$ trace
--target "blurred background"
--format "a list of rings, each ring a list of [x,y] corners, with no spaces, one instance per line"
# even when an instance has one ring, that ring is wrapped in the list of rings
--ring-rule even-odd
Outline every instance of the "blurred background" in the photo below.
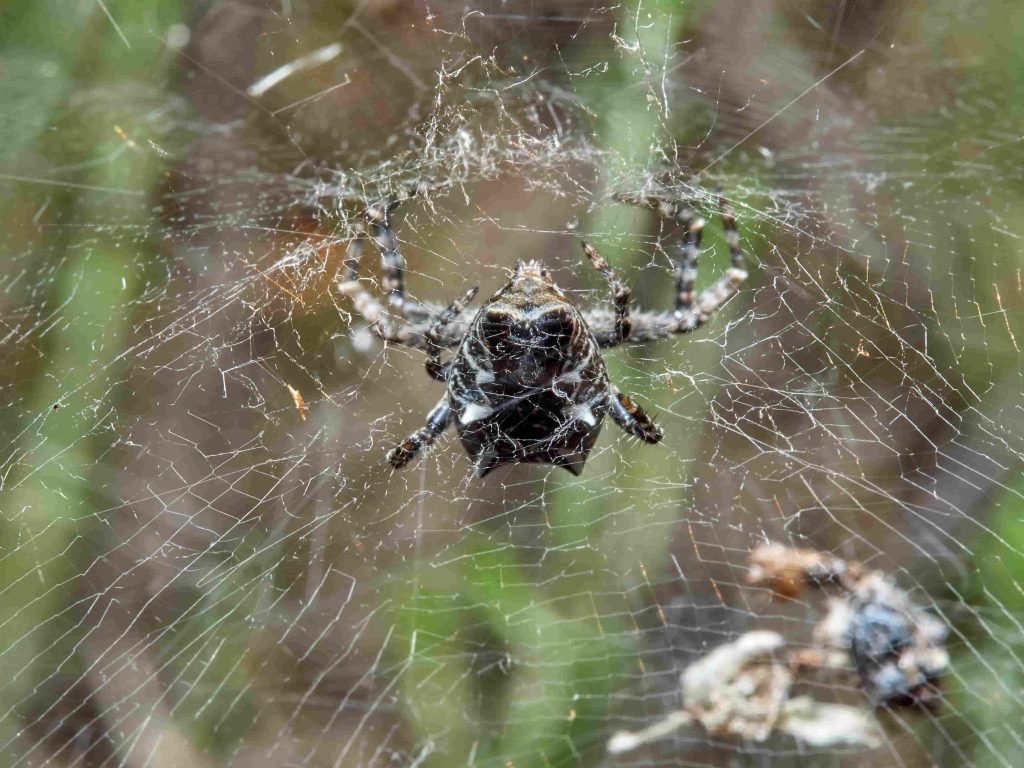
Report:
[[[1024,766],[1024,381],[1020,345],[1024,340],[1024,8],[1009,0],[730,0],[591,2],[6,0],[0,13],[0,758],[5,766],[708,766]],[[495,291],[517,258],[541,258],[582,306],[607,301],[606,288],[581,258],[580,237],[592,239],[631,285],[638,306],[671,307],[673,231],[614,198],[658,183],[701,200],[709,220],[698,288],[720,276],[728,259],[709,195],[720,187],[734,205],[752,277],[726,308],[698,333],[608,352],[611,376],[665,427],[663,444],[643,447],[608,425],[581,478],[544,465],[503,468],[479,482],[453,434],[400,474],[387,467],[384,451],[420,425],[444,390],[424,375],[422,353],[380,343],[336,288],[360,209],[419,183],[430,191],[395,212],[413,297],[446,302],[472,285]],[[744,581],[748,551],[766,540],[816,548],[881,569],[948,626],[951,666],[934,709],[876,709],[881,748],[813,749],[780,734],[756,743],[687,728],[626,755],[607,754],[609,734],[654,723],[680,706],[679,672],[709,650],[753,628],[773,628],[801,648],[827,608],[818,594],[782,601]],[[855,685],[819,681],[815,697],[867,704]],[[361,267],[373,291],[381,271],[369,246]]]

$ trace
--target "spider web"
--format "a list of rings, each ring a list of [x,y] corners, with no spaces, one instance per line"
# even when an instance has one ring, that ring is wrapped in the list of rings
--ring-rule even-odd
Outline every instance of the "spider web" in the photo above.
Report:
[[[1011,3],[883,2],[515,3],[73,3],[14,2],[2,40],[0,359],[3,363],[0,468],[0,753],[6,766],[156,766],[1017,766],[1024,762],[1024,557],[1021,188],[1019,11]],[[708,218],[698,289],[719,277],[729,261],[712,199],[720,188],[735,208],[752,276],[725,308],[697,333],[607,352],[611,378],[655,415],[667,438],[643,447],[608,423],[581,477],[541,465],[506,467],[480,481],[451,433],[409,468],[393,474],[384,452],[421,424],[444,390],[424,375],[422,352],[382,343],[336,289],[364,206],[418,190],[394,215],[413,298],[445,303],[478,283],[485,296],[503,284],[516,258],[541,259],[581,306],[606,305],[607,288],[582,260],[581,236],[597,244],[646,310],[672,307],[673,232],[644,211],[614,203],[614,194],[657,190],[695,201]],[[800,691],[867,710],[883,735],[878,747],[815,748],[778,732],[761,741],[710,735],[694,723],[622,755],[606,749],[613,732],[641,730],[680,709],[680,673],[749,630],[776,630],[792,648],[807,648],[828,604],[819,590],[782,600],[747,580],[749,551],[767,542],[817,549],[883,572],[949,629],[940,699],[935,707],[871,707],[853,677],[813,676]],[[376,293],[381,273],[368,246],[361,272]]]

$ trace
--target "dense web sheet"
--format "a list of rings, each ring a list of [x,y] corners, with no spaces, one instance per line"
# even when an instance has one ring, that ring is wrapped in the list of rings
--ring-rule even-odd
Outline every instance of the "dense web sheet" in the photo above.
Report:
[[[888,766],[1024,765],[1024,575],[1022,191],[1021,55],[1012,34],[1024,19],[1012,3],[891,2],[507,3],[77,3],[21,1],[3,28],[0,274],[0,591],[0,763],[13,766]],[[647,447],[607,424],[581,477],[547,465],[506,466],[479,481],[452,431],[403,471],[391,471],[384,454],[423,422],[445,388],[425,376],[423,352],[383,342],[339,288],[367,206],[409,196],[394,215],[411,298],[443,305],[478,284],[484,297],[505,284],[515,259],[540,259],[580,307],[609,306],[607,287],[585,261],[579,240],[593,241],[631,288],[638,308],[671,311],[680,231],[615,198],[653,191],[692,202],[708,218],[697,288],[709,286],[729,265],[714,198],[720,190],[734,207],[751,274],[736,296],[698,332],[607,351],[609,372],[666,430],[663,443]],[[755,643],[761,666],[722,680],[787,680],[794,661],[822,651],[822,622],[861,582],[757,579],[750,553],[772,543],[884,580],[930,634],[916,649],[946,659],[926,700],[882,701],[853,668],[793,671],[792,695],[836,705],[865,736],[823,746],[782,727],[711,733],[703,724],[717,689],[692,683],[716,648]],[[379,253],[365,245],[359,271],[370,292],[382,295]]]

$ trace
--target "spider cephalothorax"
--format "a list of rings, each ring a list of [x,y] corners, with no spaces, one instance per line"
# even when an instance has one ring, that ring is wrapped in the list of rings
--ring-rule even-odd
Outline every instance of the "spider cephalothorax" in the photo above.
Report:
[[[623,429],[650,444],[662,440],[663,432],[639,406],[610,382],[600,350],[626,342],[647,341],[697,329],[747,278],[733,218],[722,205],[722,216],[732,260],[730,271],[697,297],[693,292],[703,221],[690,206],[653,196],[624,199],[649,207],[686,228],[676,273],[677,293],[675,313],[630,313],[630,292],[591,245],[584,243],[585,253],[612,288],[613,310],[580,311],[554,283],[548,271],[537,262],[517,262],[510,282],[490,298],[469,322],[462,315],[465,305],[476,295],[476,287],[445,308],[410,302],[404,295],[403,264],[388,216],[398,203],[371,207],[364,213],[370,235],[381,252],[390,312],[359,283],[356,270],[363,237],[351,241],[347,279],[339,286],[383,338],[427,351],[427,374],[447,384],[446,394],[428,416],[427,423],[392,450],[388,457],[395,469],[405,465],[453,423],[480,476],[507,462],[539,462],[560,465],[578,476],[608,414]],[[447,363],[440,361],[444,347],[457,350]]]

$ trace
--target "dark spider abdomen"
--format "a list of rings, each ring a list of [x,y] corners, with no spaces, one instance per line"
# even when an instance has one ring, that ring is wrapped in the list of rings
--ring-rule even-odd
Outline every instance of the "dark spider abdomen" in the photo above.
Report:
[[[477,459],[478,474],[482,477],[492,469],[504,463],[521,462],[551,463],[562,466],[577,476],[581,472],[587,457],[600,432],[603,413],[595,416],[596,424],[590,424],[567,414],[566,401],[551,390],[527,396],[507,399],[487,418],[464,425],[457,425],[460,439],[468,454]]]
[[[558,290],[539,277],[511,284],[494,296],[477,314],[454,361],[448,378],[449,394],[460,439],[469,454],[475,459],[479,476],[504,463],[517,462],[553,463],[579,474],[597,438],[607,408],[608,384],[606,371],[595,340],[579,313]]]

